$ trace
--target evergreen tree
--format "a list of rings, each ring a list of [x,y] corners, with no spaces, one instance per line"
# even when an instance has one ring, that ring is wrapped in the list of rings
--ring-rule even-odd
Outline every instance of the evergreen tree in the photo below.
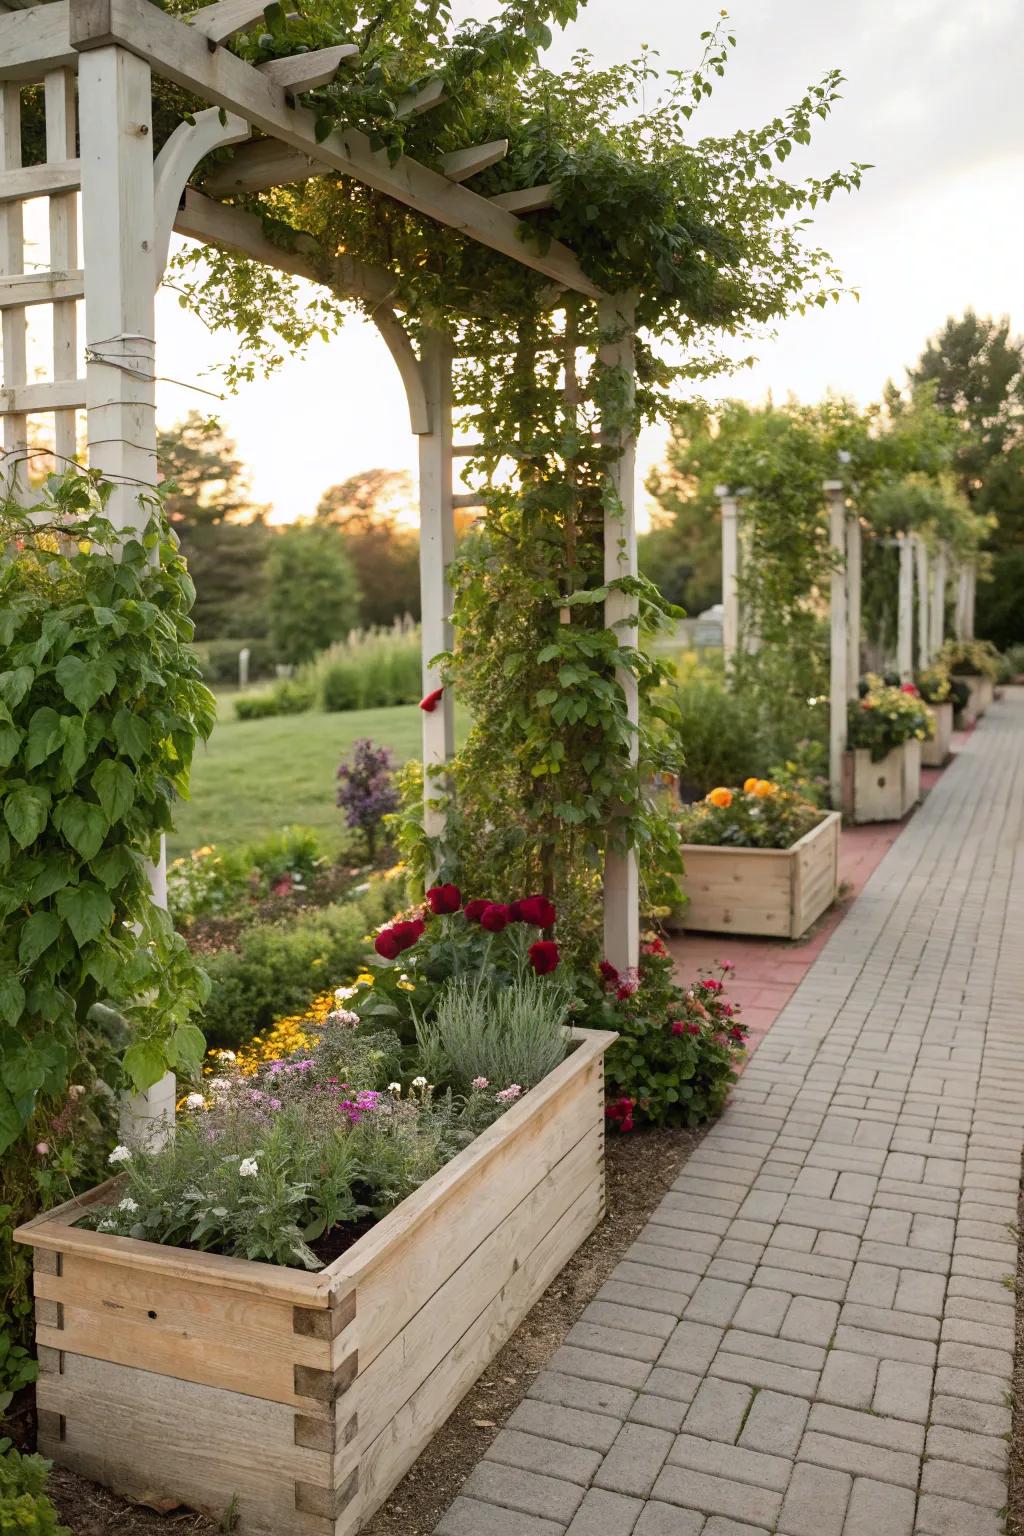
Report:
[[[359,625],[360,597],[357,580],[340,531],[328,524],[290,524],[274,536],[268,561],[269,592],[267,606],[271,642],[283,660],[294,664],[307,661]]]

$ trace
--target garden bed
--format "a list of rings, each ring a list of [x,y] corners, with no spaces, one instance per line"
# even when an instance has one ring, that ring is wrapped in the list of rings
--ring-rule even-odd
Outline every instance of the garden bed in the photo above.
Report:
[[[927,767],[944,767],[950,758],[954,720],[954,707],[951,700],[934,703],[929,703],[928,707],[935,720],[935,733],[933,738],[921,743],[921,765]]]
[[[843,805],[854,823],[897,821],[905,817],[920,799],[921,742],[911,739],[894,748],[880,760],[873,761],[867,748],[858,748],[845,753]]]
[[[603,1031],[578,1031],[576,1049],[547,1078],[326,1269],[314,1274],[82,1230],[73,1223],[88,1210],[111,1199],[111,1184],[25,1225],[17,1235],[36,1249],[39,1446],[53,1460],[138,1501],[168,1508],[184,1504],[221,1519],[232,1509],[250,1536],[347,1536],[366,1521],[600,1218],[603,1210],[603,1055],[615,1036]]]
[[[840,815],[832,811],[788,849],[734,847],[687,843],[682,847],[685,869],[682,886],[689,899],[684,925],[696,930],[799,939],[833,902],[837,894]]]

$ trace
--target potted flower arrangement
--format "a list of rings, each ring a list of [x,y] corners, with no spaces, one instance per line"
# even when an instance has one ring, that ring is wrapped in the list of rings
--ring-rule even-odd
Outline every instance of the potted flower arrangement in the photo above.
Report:
[[[957,694],[964,685],[954,688],[954,681],[946,667],[939,661],[917,674],[916,685],[920,696],[934,718],[934,735],[921,743],[921,763],[927,767],[943,767],[950,758]],[[964,688],[963,699],[968,697]]]
[[[844,805],[854,822],[900,820],[920,799],[921,744],[933,736],[936,723],[914,684],[890,687],[872,673],[860,682],[859,698],[850,702],[848,716],[848,749],[844,769]]]
[[[685,872],[680,881],[688,900],[686,925],[697,929],[793,938],[801,936],[834,901],[837,893],[840,815],[824,811],[801,794],[770,781],[751,777],[739,789],[722,786],[712,789],[703,801],[683,809],[681,820]]]
[[[217,1072],[182,1101],[176,1139],[161,1151],[128,1142],[111,1153],[111,1181],[18,1230],[35,1251],[40,1440],[47,1454],[137,1499],[166,1509],[181,1503],[226,1519],[229,1510],[253,1536],[343,1536],[364,1524],[603,1213],[604,1055],[615,1033],[576,1027],[572,985],[562,976],[553,907],[546,898],[464,904],[453,885],[430,890],[426,908],[389,923],[375,938],[377,974],[305,1021],[297,1054],[242,1063],[223,1053]]]
[[[968,688],[970,697],[960,713],[963,726],[971,726],[984,714],[993,701],[996,681],[999,674],[999,654],[991,642],[976,640],[947,640],[939,653],[939,659],[954,677],[961,678]]]

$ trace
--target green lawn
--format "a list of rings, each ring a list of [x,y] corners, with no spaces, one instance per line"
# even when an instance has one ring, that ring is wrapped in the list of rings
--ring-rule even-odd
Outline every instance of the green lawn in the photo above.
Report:
[[[344,832],[342,815],[335,806],[335,775],[340,760],[361,736],[392,749],[396,765],[420,753],[421,714],[415,705],[342,713],[315,712],[250,721],[237,721],[228,697],[219,696],[219,719],[208,744],[197,749],[192,776],[192,798],[176,807],[175,832],[167,838],[170,859],[209,842],[236,846],[288,825],[308,825],[322,833],[328,846]]]

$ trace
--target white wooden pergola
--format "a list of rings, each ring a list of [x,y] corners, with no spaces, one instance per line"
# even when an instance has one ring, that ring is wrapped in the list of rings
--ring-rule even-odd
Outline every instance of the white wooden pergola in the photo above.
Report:
[[[830,640],[830,695],[829,780],[833,806],[841,803],[849,701],[856,697],[861,673],[862,527],[843,480],[823,481],[822,491],[829,516],[829,541],[833,559],[829,590]],[[922,668],[932,663],[943,644],[951,561],[948,549],[940,545],[931,559],[924,539],[917,533],[907,533],[892,542],[898,547],[897,668],[903,681],[912,681],[914,672],[914,595],[917,584],[917,661]],[[753,637],[740,609],[740,577],[743,559],[742,512],[744,492],[724,485],[716,487],[721,509],[722,543],[723,647],[727,666],[742,646],[751,649]],[[958,639],[973,638],[976,566],[968,560],[956,568],[955,632]]]
[[[508,150],[504,140],[447,155],[441,172],[403,155],[394,164],[357,129],[339,128],[317,143],[313,115],[297,98],[333,77],[358,50],[346,45],[253,66],[230,52],[224,43],[262,16],[265,0],[221,0],[184,18],[166,14],[148,0],[60,0],[13,9],[10,0],[0,0],[0,309],[3,341],[2,416],[4,478],[17,495],[26,489],[30,418],[48,417],[58,463],[76,457],[77,411],[86,412],[88,462],[114,484],[109,513],[121,527],[134,521],[139,490],[157,483],[155,408],[155,293],[162,279],[173,231],[322,283],[323,268],[301,236],[289,251],[267,240],[259,217],[219,199],[327,174],[352,178],[538,272],[550,281],[553,307],[559,293],[574,292],[596,301],[605,362],[634,372],[632,300],[601,293],[566,246],[523,239],[522,215],[551,204],[550,186],[487,198],[464,184]],[[450,597],[446,573],[454,548],[453,507],[476,499],[454,494],[450,343],[434,332],[415,347],[397,310],[393,276],[345,256],[336,260],[327,283],[336,296],[362,301],[391,352],[405,385],[412,431],[419,439],[424,694],[439,686],[431,659],[450,645]],[[619,969],[637,966],[639,945],[637,857],[608,848],[604,883],[605,953]],[[616,439],[622,518],[609,515],[605,528],[605,579],[635,574],[634,442]],[[154,158],[150,98],[154,74],[210,103],[177,128]],[[422,716],[425,780],[453,755],[453,704],[447,690],[441,708]],[[21,89],[42,83],[45,95],[46,161],[22,164]],[[27,312],[48,305],[52,315],[52,366],[45,382],[27,376]],[[49,269],[32,270],[26,251],[24,203],[49,199]],[[214,148],[240,146],[200,192],[188,184],[197,166]],[[615,591],[604,608],[607,625],[636,622],[635,601]],[[403,113],[428,112],[444,95],[438,79],[402,104]],[[619,675],[634,726],[638,717],[636,679]],[[428,834],[443,830],[429,802],[425,814]],[[84,299],[84,337],[79,334],[79,301]],[[84,260],[79,266],[79,219]]]

